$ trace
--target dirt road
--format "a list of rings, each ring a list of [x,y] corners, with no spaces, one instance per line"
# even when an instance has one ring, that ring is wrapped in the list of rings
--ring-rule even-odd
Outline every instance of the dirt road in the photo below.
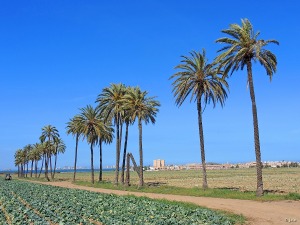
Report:
[[[76,189],[86,190],[95,192],[112,194],[123,195],[128,195],[143,196],[148,197],[154,199],[165,199],[175,201],[189,202],[192,203],[209,208],[222,210],[230,212],[237,214],[243,214],[247,219],[249,225],[269,225],[300,224],[300,201],[280,201],[260,202],[248,200],[226,199],[216,198],[202,197],[184,196],[163,194],[145,193],[114,190],[97,188],[81,186],[73,184],[69,182],[63,181],[65,182],[55,182],[43,183],[43,184],[62,187]]]

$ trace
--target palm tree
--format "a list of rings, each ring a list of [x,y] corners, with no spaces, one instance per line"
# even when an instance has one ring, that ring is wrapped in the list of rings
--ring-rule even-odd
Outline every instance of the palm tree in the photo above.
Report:
[[[121,131],[120,126],[122,129],[122,122],[123,108],[121,100],[125,94],[125,85],[123,84],[111,84],[110,87],[104,88],[100,94],[98,96],[96,101],[98,104],[98,108],[101,115],[104,115],[105,121],[109,120],[113,120],[113,122],[116,127],[116,161],[115,182],[114,180],[115,185],[118,185],[119,173],[120,152],[121,144]]]
[[[86,138],[88,143],[90,144],[91,156],[91,182],[94,183],[94,174],[93,153],[93,147],[97,142],[101,134],[105,130],[104,125],[101,119],[100,115],[97,110],[92,107],[92,106],[89,105],[84,108],[81,109],[81,113],[78,117],[78,123],[80,124],[81,130],[82,135]]]
[[[104,123],[103,118],[101,123],[104,125],[104,130],[100,133],[98,143],[99,141],[99,147],[100,159],[100,163],[99,180],[98,180],[99,182],[102,181],[102,169],[103,171],[102,160],[103,156],[102,155],[102,143],[110,144],[112,142],[113,138],[113,131],[114,131],[112,127],[111,123],[108,122]]]
[[[78,145],[79,138],[81,134],[81,130],[79,121],[79,117],[78,116],[74,116],[76,117],[71,118],[67,125],[66,130],[67,128],[67,132],[68,136],[70,134],[74,135],[76,140],[75,153],[74,167],[73,182],[75,182],[76,176],[77,161]]]
[[[125,166],[127,150],[128,136],[129,125],[132,124],[131,115],[130,116],[129,111],[126,111],[124,116],[125,128],[126,126],[125,135],[124,147],[123,154],[122,164],[121,179],[121,183],[124,184],[124,180]]]
[[[59,134],[57,128],[51,125],[47,125],[42,128],[42,134],[40,137],[41,142],[44,142],[47,138],[48,146],[47,151],[45,155],[45,176],[48,181],[50,181],[48,174],[48,170],[49,162],[50,160],[50,171],[52,176],[52,171],[51,158],[53,150],[53,144],[58,137],[59,139]]]
[[[125,133],[124,149],[123,152],[122,166],[121,177],[121,183],[124,184],[124,177],[125,169],[126,155],[127,151],[128,135],[129,125],[133,123],[132,119],[131,118],[130,110],[124,110],[124,114],[123,118],[125,125],[126,128]],[[131,87],[127,87],[126,89],[126,93],[130,93],[128,92],[135,90]]]
[[[18,149],[15,153],[14,158],[15,156],[15,165],[18,166],[18,177],[22,176],[23,174],[22,175],[23,171],[22,169],[23,157],[23,151],[22,149]]]
[[[27,167],[26,171],[27,172],[25,173],[27,178],[28,174],[28,166],[30,159],[29,160],[31,149],[32,151],[32,146],[33,145],[30,144],[26,145],[23,149],[25,157],[25,163]],[[24,166],[24,171],[25,169],[25,164]]]
[[[18,149],[16,155],[17,159],[16,157],[17,160],[15,161],[19,162],[20,166],[20,173],[21,177],[25,177],[25,171],[26,171],[25,167],[27,158],[26,153],[27,152],[23,149],[19,149],[19,151]]]
[[[34,145],[32,145],[31,149],[28,154],[28,161],[31,161],[31,164],[30,177],[32,177],[33,170],[34,158]]]
[[[142,121],[144,121],[146,125],[148,122],[155,123],[155,118],[158,112],[158,108],[161,104],[157,101],[153,99],[155,99],[155,97],[147,97],[148,93],[147,91],[141,91],[140,87],[135,87],[134,89],[126,94],[123,99],[124,108],[130,112],[132,122],[133,121],[138,120],[139,138],[139,147],[140,165],[139,170],[140,168],[140,176],[139,185],[140,187],[144,186],[143,171],[143,157],[142,136]]]
[[[257,111],[254,89],[254,85],[252,73],[252,62],[259,61],[261,65],[265,68],[267,74],[271,80],[274,73],[276,72],[277,62],[276,56],[270,51],[265,49],[264,47],[271,43],[279,45],[279,42],[275,40],[266,40],[258,39],[260,32],[255,33],[252,25],[248,19],[242,19],[242,25],[234,24],[230,25],[229,29],[223,30],[221,31],[231,37],[223,37],[215,41],[218,43],[226,44],[226,46],[219,50],[222,53],[216,58],[216,62],[220,62],[220,67],[224,67],[224,76],[227,76],[231,70],[230,76],[234,71],[243,70],[246,65],[247,69],[247,75],[250,92],[250,95],[252,103],[252,108],[254,131],[255,152],[256,158],[257,180],[257,187],[256,196],[263,196],[263,189],[262,168],[259,135]]]
[[[52,176],[52,180],[54,180],[54,178],[56,170],[57,158],[58,154],[64,154],[66,149],[66,145],[65,144],[61,138],[57,138],[56,140],[55,138],[54,147],[54,154],[55,158],[54,171]]]
[[[46,162],[46,157],[48,145],[47,143],[49,142],[42,142],[41,141],[39,150],[42,157],[42,163],[38,177],[39,179],[40,177],[40,176],[44,166],[44,162]]]
[[[37,177],[38,161],[40,160],[43,153],[43,151],[42,147],[43,147],[41,143],[37,143],[33,145],[32,157],[35,162],[35,178],[37,178]]]
[[[190,101],[197,100],[198,121],[201,155],[202,166],[203,176],[203,182],[202,186],[205,190],[208,186],[207,182],[206,165],[205,157],[204,138],[202,120],[202,116],[203,110],[202,103],[204,103],[204,108],[208,103],[212,102],[214,106],[219,101],[222,107],[227,96],[226,89],[228,86],[226,81],[218,76],[218,75],[222,74],[222,71],[218,70],[214,64],[208,64],[207,62],[205,50],[203,48],[202,54],[194,51],[190,53],[191,55],[190,57],[182,56],[183,59],[179,65],[174,68],[180,70],[180,71],[171,76],[170,79],[175,79],[172,84],[176,104],[180,107],[185,100],[190,94]]]

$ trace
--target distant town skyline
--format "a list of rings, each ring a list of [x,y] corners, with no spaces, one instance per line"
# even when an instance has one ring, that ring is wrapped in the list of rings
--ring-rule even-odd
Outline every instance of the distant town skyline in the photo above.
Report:
[[[278,161],[262,161],[263,165],[269,164],[271,168],[272,167],[276,167],[278,165],[282,166],[283,164],[290,163],[298,163],[299,167],[300,165],[300,160],[282,160]],[[211,164],[214,165],[227,165],[245,165],[240,168],[249,168],[251,164],[255,163],[255,161],[247,162],[235,162],[237,163],[229,162],[225,162],[221,163],[215,162],[207,162],[207,165]],[[194,164],[199,166],[199,168],[202,166],[200,162],[177,163],[166,163],[164,159],[160,159],[164,161],[164,163],[157,167],[181,166],[186,166]],[[70,170],[74,169],[74,167],[69,165],[64,165],[66,166],[57,167],[57,170]],[[78,171],[83,170],[88,170],[91,168],[88,166],[78,166],[77,169]],[[3,171],[16,171],[16,168],[0,168],[0,172]],[[113,165],[107,165],[102,168],[106,169],[114,169],[115,165],[111,164]],[[146,164],[143,166],[148,167],[153,167],[155,170],[155,166],[154,159],[152,164]],[[96,172],[100,168],[96,166],[95,167]]]

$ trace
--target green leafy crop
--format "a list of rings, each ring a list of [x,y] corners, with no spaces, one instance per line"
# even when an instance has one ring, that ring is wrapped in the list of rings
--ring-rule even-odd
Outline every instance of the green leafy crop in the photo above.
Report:
[[[208,209],[183,207],[182,205],[170,204],[145,198],[141,198],[130,196],[119,196],[72,189],[63,188],[37,184],[21,181],[16,181],[6,182],[2,180],[0,183],[0,224],[5,224],[21,225],[30,224],[45,225],[49,224],[70,225],[76,224],[87,225],[91,224],[120,225],[136,225],[134,224],[148,225],[152,224],[159,225],[197,225],[201,224],[210,225],[214,225],[218,224],[227,225],[234,224],[231,220],[226,217]]]

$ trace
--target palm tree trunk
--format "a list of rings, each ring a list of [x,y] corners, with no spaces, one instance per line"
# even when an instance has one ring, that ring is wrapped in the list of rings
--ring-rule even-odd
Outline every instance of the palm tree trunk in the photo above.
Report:
[[[124,183],[124,178],[125,168],[126,154],[127,148],[128,134],[128,130],[129,124],[130,123],[126,122],[126,126],[125,137],[124,149],[123,156],[122,168],[121,181],[123,185]]]
[[[119,118],[120,129],[119,142],[118,155],[119,159],[118,168],[118,176],[119,174],[120,165],[121,157],[120,159],[121,155],[121,150],[122,142],[123,128],[123,124],[121,114]]]
[[[48,168],[48,156],[46,152],[45,157],[44,168],[45,178],[47,178]]]
[[[57,159],[58,155],[56,152],[55,157],[55,162],[53,174],[52,179],[53,181],[55,176],[56,171]]]
[[[29,164],[27,160],[26,167],[27,165],[26,176],[27,178],[28,170],[28,164]]]
[[[93,157],[93,146],[92,142],[90,147],[91,151],[91,181],[94,185],[94,172]]]
[[[53,175],[52,162],[52,155],[50,152],[49,157],[50,167],[50,171],[51,179],[53,179]]]
[[[206,164],[205,155],[204,140],[204,136],[202,120],[202,110],[201,101],[201,97],[198,97],[197,102],[198,119],[199,133],[200,141],[201,157],[202,167],[203,177],[203,181],[202,185],[203,189],[207,189],[208,187],[207,181]]]
[[[126,159],[126,177],[125,186],[129,186],[130,184],[130,156],[128,152]]]
[[[30,176],[32,179],[33,167],[34,159],[33,161],[32,159],[31,166],[31,171]]]
[[[35,164],[35,178],[37,178],[37,173],[38,167],[37,163],[38,165],[38,161],[36,159]]]
[[[50,181],[48,172],[50,171],[48,171],[49,167],[49,161],[51,158],[51,151],[50,146],[47,153],[46,152],[45,165],[45,176],[48,181]],[[51,144],[50,140],[50,136],[48,136],[48,139],[49,145]]]
[[[20,177],[20,167],[18,163],[18,177]]]
[[[255,97],[253,80],[252,73],[252,68],[251,61],[248,61],[247,64],[248,79],[250,92],[250,95],[252,103],[252,109],[253,119],[254,131],[255,151],[256,159],[257,179],[257,186],[256,195],[258,196],[262,196],[264,191],[263,188],[262,170],[261,155],[260,147],[259,134],[258,121],[256,104]]]
[[[45,161],[45,178],[49,181],[50,181],[48,173],[49,157],[50,158],[48,154],[46,154]]]
[[[99,145],[100,157],[100,165],[99,178],[99,182],[102,181],[102,141],[100,137],[99,143],[100,141]]]
[[[22,173],[22,177],[25,178],[26,174],[26,163],[23,163]]]
[[[140,177],[139,167],[138,167],[134,158],[132,154],[133,153],[128,153],[131,160],[133,164],[133,169],[136,173],[137,172],[139,179]]]
[[[121,116],[120,119],[120,132],[119,147],[119,151],[121,151],[122,141],[123,128],[123,124]]]
[[[41,167],[38,178],[40,178],[41,173],[44,165],[44,162],[45,154],[43,154],[42,163]]]
[[[140,172],[139,187],[140,187],[144,186],[143,171],[143,157],[142,140],[142,122],[140,118],[138,119],[139,135],[139,147],[140,163],[140,168],[139,166]]]
[[[23,166],[23,176],[25,179],[26,173],[26,163],[24,163]]]
[[[116,166],[115,171],[115,180],[114,184],[117,185],[118,185],[119,169],[119,165],[120,155],[119,151],[120,153],[119,146],[120,146],[119,143],[120,136],[119,123],[119,118],[120,117],[116,116],[116,124],[117,132],[116,130],[117,135],[116,140],[116,163],[115,168]]]
[[[78,146],[79,135],[77,132],[76,137],[76,143],[75,152],[75,156],[74,169],[73,182],[75,182],[76,176],[76,170],[77,164],[77,160]]]

